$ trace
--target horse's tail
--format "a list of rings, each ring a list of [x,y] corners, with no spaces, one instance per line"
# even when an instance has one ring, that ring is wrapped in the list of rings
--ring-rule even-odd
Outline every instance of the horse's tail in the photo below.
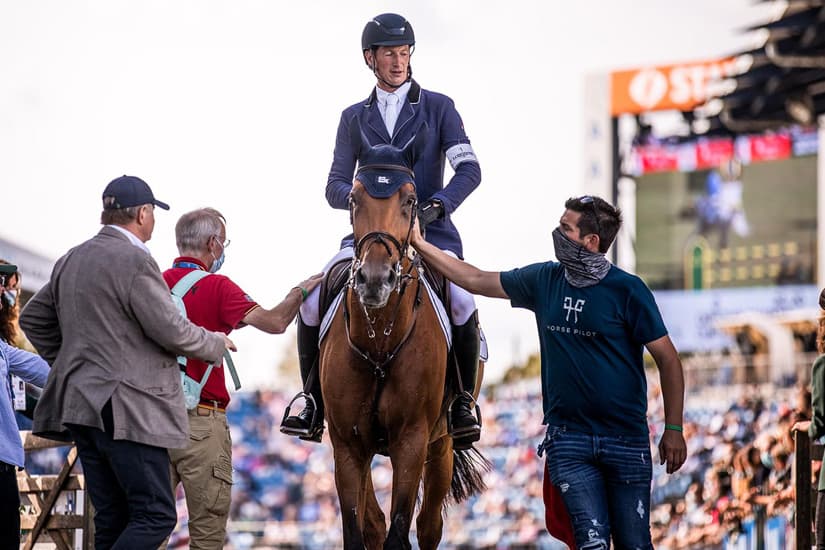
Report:
[[[484,473],[489,472],[492,467],[491,462],[474,447],[467,449],[453,452],[453,470],[451,482],[451,498],[456,503],[461,502],[472,496],[481,492],[487,488],[483,478]]]

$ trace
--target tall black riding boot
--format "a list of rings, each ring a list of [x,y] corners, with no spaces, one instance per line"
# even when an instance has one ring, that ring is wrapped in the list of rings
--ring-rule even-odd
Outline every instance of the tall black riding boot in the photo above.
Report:
[[[320,327],[305,325],[299,315],[297,325],[297,342],[300,371],[305,390],[297,394],[286,410],[285,416],[282,421],[280,431],[285,434],[297,436],[304,440],[320,442],[324,428],[324,409],[321,391],[320,377],[318,372],[319,338]],[[305,407],[296,415],[289,415],[290,408],[293,402],[301,397],[305,398]]]
[[[480,437],[481,424],[479,411],[472,397],[475,388],[479,362],[480,342],[480,336],[477,311],[475,311],[464,325],[452,325],[452,331],[453,349],[463,390],[452,403],[450,419],[450,433],[454,441],[454,449],[465,449],[471,446],[473,442],[478,441]]]

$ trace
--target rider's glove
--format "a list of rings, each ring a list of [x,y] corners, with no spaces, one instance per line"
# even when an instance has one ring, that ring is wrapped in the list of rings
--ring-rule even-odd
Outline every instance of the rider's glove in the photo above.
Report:
[[[437,199],[432,199],[419,206],[418,213],[419,221],[420,225],[425,226],[434,221],[443,218],[444,214],[444,207],[442,202]]]

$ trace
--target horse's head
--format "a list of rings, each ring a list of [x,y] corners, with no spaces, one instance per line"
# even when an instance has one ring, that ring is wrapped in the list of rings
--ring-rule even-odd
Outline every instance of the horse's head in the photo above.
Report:
[[[359,160],[359,168],[356,174],[350,197],[350,211],[356,245],[352,269],[351,283],[364,307],[380,308],[385,306],[393,290],[398,289],[401,281],[401,263],[407,251],[409,237],[417,210],[417,198],[412,167],[422,148],[426,128],[400,149],[391,145],[383,144],[371,146],[361,132],[357,119],[353,122],[353,137]]]

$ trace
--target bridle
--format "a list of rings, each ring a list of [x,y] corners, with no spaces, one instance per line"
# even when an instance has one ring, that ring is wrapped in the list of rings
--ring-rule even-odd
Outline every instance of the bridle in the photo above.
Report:
[[[371,353],[360,348],[351,338],[349,301],[345,299],[343,312],[348,344],[354,353],[372,366],[374,375],[381,381],[386,377],[387,368],[410,337],[416,324],[418,307],[420,303],[421,290],[420,273],[417,278],[412,274],[420,269],[420,258],[417,254],[413,256],[406,271],[402,273],[404,259],[408,254],[410,237],[413,229],[417,210],[417,200],[411,206],[410,222],[405,239],[401,243],[395,237],[384,231],[372,231],[361,237],[356,243],[347,286],[353,292],[357,293],[355,281],[356,274],[362,265],[362,254],[374,244],[379,244],[383,246],[389,257],[393,256],[393,246],[399,255],[393,269],[396,275],[396,285],[393,291],[399,295],[388,324],[383,328],[383,344],[379,349],[385,348],[393,331],[398,316],[405,292],[410,282],[416,280],[416,294],[412,306],[413,317],[406,333],[392,350],[381,352],[375,358]],[[376,318],[371,318],[366,307],[362,302],[361,306],[367,325],[367,337],[373,341],[376,337],[374,325]],[[352,221],[353,204],[350,200],[350,215]],[[392,166],[393,170],[400,167]]]

